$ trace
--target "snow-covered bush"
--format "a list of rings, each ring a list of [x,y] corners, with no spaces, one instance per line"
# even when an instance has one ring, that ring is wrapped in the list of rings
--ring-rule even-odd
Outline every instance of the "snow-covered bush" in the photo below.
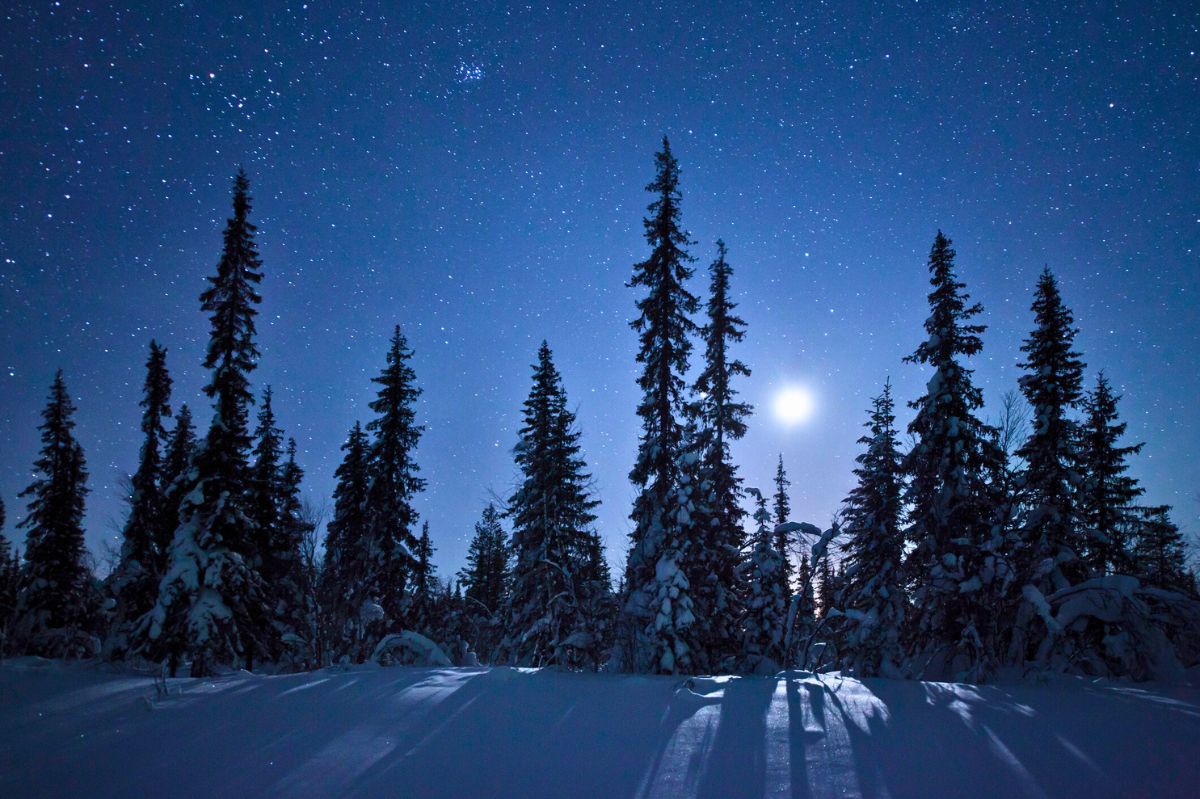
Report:
[[[1142,585],[1136,578],[1123,575],[1110,575],[1089,580],[1044,597],[1032,586],[1025,586],[1024,596],[1037,611],[1047,632],[1037,652],[1035,662],[1039,669],[1168,682],[1181,680],[1184,669],[1200,662],[1200,601],[1182,594]]]
[[[383,666],[400,665],[431,666],[449,666],[453,665],[450,659],[438,645],[424,636],[412,631],[405,630],[401,632],[384,636],[376,646],[371,656],[371,660]]]

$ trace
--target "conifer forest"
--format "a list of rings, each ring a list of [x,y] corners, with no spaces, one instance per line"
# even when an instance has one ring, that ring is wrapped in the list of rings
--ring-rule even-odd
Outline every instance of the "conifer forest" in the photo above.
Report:
[[[1200,663],[1200,598],[1185,539],[1167,507],[1140,503],[1143,488],[1127,471],[1143,446],[1127,438],[1116,392],[1099,367],[1087,381],[1074,315],[1048,267],[1030,289],[1029,332],[1020,344],[1021,374],[998,425],[985,419],[970,362],[983,351],[986,328],[959,270],[952,241],[937,230],[927,260],[929,314],[906,366],[928,371],[927,393],[898,408],[885,376],[864,417],[852,489],[826,529],[793,514],[782,457],[772,486],[746,487],[730,449],[755,420],[737,385],[752,372],[736,352],[748,326],[737,314],[736,270],[726,243],[719,240],[699,290],[692,241],[683,225],[680,166],[665,135],[655,156],[644,227],[647,257],[632,266],[631,326],[637,334],[639,443],[633,468],[632,530],[615,576],[596,529],[595,500],[577,418],[548,341],[535,351],[512,457],[519,480],[512,494],[482,508],[463,568],[443,577],[433,568],[431,530],[416,508],[425,483],[418,459],[423,427],[413,405],[422,392],[403,325],[397,323],[372,385],[371,414],[346,434],[329,521],[321,530],[302,492],[304,468],[275,414],[271,386],[255,388],[257,307],[266,266],[259,257],[249,177],[238,171],[216,267],[198,301],[211,330],[202,365],[210,376],[201,398],[173,398],[166,349],[149,340],[140,403],[141,449],[131,477],[119,557],[106,576],[89,566],[82,524],[88,490],[86,451],[74,432],[75,405],[61,369],[48,389],[33,480],[22,493],[24,547],[3,549],[4,653],[154,663],[201,678],[229,668],[295,671],[362,662],[478,664],[653,674],[772,674],[784,669],[843,670],[858,676],[975,682],[1045,671],[1143,680],[1169,677]]]
[[[1132,24],[1107,7],[1070,14],[953,4],[890,8],[577,8],[570,24],[552,8],[322,8],[105,10],[55,5],[14,9],[0,41],[0,73],[18,101],[0,132],[0,170],[9,186],[0,225],[0,343],[5,351],[0,494],[0,794],[18,796],[1194,796],[1200,773],[1200,544],[1196,537],[1196,230],[1197,14],[1153,8]]]

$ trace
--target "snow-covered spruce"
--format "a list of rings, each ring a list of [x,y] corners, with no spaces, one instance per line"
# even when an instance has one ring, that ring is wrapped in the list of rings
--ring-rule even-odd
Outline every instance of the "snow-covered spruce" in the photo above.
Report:
[[[176,530],[154,608],[139,621],[147,656],[171,655],[173,669],[181,653],[191,656],[193,676],[205,676],[221,665],[242,664],[251,669],[256,658],[266,654],[270,620],[260,575],[255,567],[257,534],[246,491],[251,482],[249,464],[248,406],[252,401],[247,377],[257,364],[254,317],[260,298],[254,287],[263,279],[250,212],[249,181],[240,171],[234,182],[233,213],[224,231],[224,249],[209,288],[201,295],[202,309],[210,314],[211,336],[204,364],[211,376],[204,392],[213,400],[214,414],[206,438],[198,448],[188,475]]]
[[[842,530],[848,539],[842,546],[847,578],[837,606],[844,618],[841,625],[841,663],[858,676],[899,676],[903,671],[904,656],[900,635],[905,622],[907,604],[902,563],[904,545],[901,517],[902,476],[890,383],[885,383],[883,392],[873,400],[866,435],[858,440],[866,449],[856,458],[858,483],[848,497],[842,512]]]
[[[1032,432],[1016,454],[1025,465],[1017,480],[1019,514],[1009,551],[1017,581],[1024,587],[1011,624],[1005,624],[1008,639],[1006,659],[1019,666],[1038,651],[1044,631],[1034,622],[1037,615],[1025,599],[1024,586],[1043,594],[1057,592],[1088,577],[1088,568],[1080,555],[1083,545],[1075,495],[1079,480],[1075,465],[1077,434],[1072,412],[1081,395],[1083,364],[1072,348],[1076,332],[1070,310],[1063,304],[1057,282],[1047,268],[1039,278],[1033,304],[1036,326],[1021,348],[1026,358],[1018,365],[1027,370],[1018,383],[1032,411]]]
[[[748,489],[756,503],[755,521],[757,526],[749,556],[740,570],[745,589],[741,667],[746,673],[773,674],[787,666],[787,630],[788,606],[787,575],[783,558],[774,545],[774,524],[764,496],[755,489]]]
[[[638,490],[631,516],[634,525],[625,571],[621,615],[612,661],[617,670],[675,673],[690,671],[694,647],[689,642],[693,617],[687,575],[691,571],[686,559],[692,555],[682,534],[681,520],[687,521],[692,489],[679,463],[684,447],[684,390],[694,324],[689,315],[697,311],[697,300],[684,285],[692,274],[691,257],[684,248],[692,242],[680,225],[679,167],[664,136],[662,149],[656,155],[656,177],[646,188],[656,196],[644,221],[645,237],[652,250],[647,260],[636,264],[629,286],[645,289],[646,295],[637,301],[638,317],[630,323],[640,339],[637,362],[643,366],[637,382],[642,395],[637,411],[642,426],[636,462],[629,476]]]
[[[734,379],[751,375],[748,367],[730,353],[730,347],[744,339],[745,322],[733,313],[738,305],[730,298],[730,282],[733,270],[727,260],[727,247],[717,240],[717,257],[710,266],[709,300],[706,307],[707,319],[699,334],[705,343],[703,368],[695,383],[689,410],[691,435],[688,444],[700,454],[696,479],[700,494],[696,501],[697,511],[691,521],[694,533],[689,536],[695,551],[688,568],[698,627],[697,636],[701,652],[696,665],[710,671],[728,671],[738,660],[742,643],[737,624],[742,615],[742,588],[738,575],[746,539],[743,523],[746,514],[741,506],[741,481],[730,453],[730,443],[744,437],[752,406],[739,400]]]
[[[601,657],[603,616],[607,611],[608,588],[588,573],[597,501],[590,497],[585,463],[580,454],[579,432],[549,346],[542,341],[533,370],[533,385],[523,407],[523,423],[513,455],[522,480],[508,503],[507,515],[513,520],[513,567],[500,660],[517,665],[552,665],[562,668],[598,667]]]
[[[980,304],[970,302],[963,283],[956,276],[952,244],[939,230],[929,256],[930,314],[924,325],[927,337],[905,361],[930,366],[933,370],[924,394],[911,404],[917,413],[907,429],[915,440],[903,463],[908,482],[904,504],[909,506],[907,535],[915,546],[905,565],[912,584],[913,608],[905,634],[909,652],[908,666],[914,676],[979,680],[996,668],[1000,622],[993,600],[1007,580],[1008,570],[1002,554],[1005,542],[996,535],[994,498],[987,480],[998,459],[992,431],[976,416],[983,403],[981,392],[971,381],[971,372],[962,361],[981,352],[983,326],[970,321],[982,311]]]
[[[159,551],[160,543],[173,534],[178,519],[167,505],[166,493],[170,486],[164,467],[164,457],[169,437],[163,421],[171,415],[170,401],[172,382],[166,367],[166,350],[152,340],[146,366],[146,375],[143,388],[141,430],[143,437],[137,469],[130,480],[129,515],[123,528],[120,560],[106,581],[105,591],[115,601],[104,646],[105,656],[117,659],[124,658],[130,648],[130,634],[139,619],[153,607],[162,573],[160,566],[166,554]]]

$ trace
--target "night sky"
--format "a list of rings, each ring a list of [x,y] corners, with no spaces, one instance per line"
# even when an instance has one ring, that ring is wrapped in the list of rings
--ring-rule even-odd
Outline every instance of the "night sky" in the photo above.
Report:
[[[234,171],[243,164],[251,177],[264,271],[255,391],[271,383],[281,425],[298,440],[308,496],[329,505],[341,442],[355,419],[365,420],[392,327],[399,322],[414,349],[425,434],[417,457],[430,487],[419,499],[444,575],[461,567],[473,522],[491,494],[507,495],[515,480],[511,452],[538,342],[548,338],[577,411],[611,561],[623,563],[637,432],[631,265],[647,255],[641,227],[661,134],[669,135],[682,168],[683,222],[695,240],[696,292],[704,291],[717,237],[725,238],[748,335],[738,354],[755,372],[740,388],[760,410],[734,454],[749,485],[765,486],[781,451],[791,475],[797,518],[826,523],[848,489],[867,402],[889,375],[902,401],[918,396],[928,375],[900,361],[924,338],[927,253],[939,227],[956,242],[960,276],[984,306],[985,352],[974,362],[993,417],[1002,392],[1014,387],[1036,274],[1049,264],[1076,316],[1090,384],[1103,367],[1121,391],[1131,438],[1148,442],[1134,466],[1152,501],[1172,503],[1185,530],[1197,529],[1200,249],[1200,13],[1195,3],[1036,3],[1037,10],[977,2],[612,4],[386,3],[235,3],[208,1],[122,7],[51,2],[6,4],[0,27],[0,490],[14,525],[38,446],[36,426],[54,370],[61,366],[79,408],[77,430],[91,469],[87,538],[95,551],[121,524],[120,476],[135,469],[145,353],[151,336],[168,346],[176,403],[187,401],[207,427],[201,364],[208,328],[197,299],[217,261]],[[809,422],[788,428],[771,414],[772,397],[789,384],[812,391],[817,409]]]

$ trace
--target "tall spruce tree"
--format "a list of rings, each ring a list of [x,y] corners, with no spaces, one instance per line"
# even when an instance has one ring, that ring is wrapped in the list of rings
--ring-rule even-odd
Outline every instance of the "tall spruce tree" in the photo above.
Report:
[[[26,530],[25,562],[17,612],[16,637],[27,653],[49,657],[91,655],[88,634],[94,621],[95,608],[92,601],[91,576],[85,562],[84,532],[82,526],[88,474],[83,450],[74,436],[74,407],[60,369],[55,376],[40,427],[42,447],[40,456],[34,463],[35,478],[19,496],[28,498],[27,515],[19,526]]]
[[[143,389],[141,430],[143,435],[138,467],[131,480],[130,512],[124,528],[119,561],[108,581],[108,588],[115,601],[112,622],[105,644],[108,656],[123,658],[129,648],[129,635],[138,620],[153,607],[162,573],[160,566],[164,556],[159,546],[174,531],[166,499],[164,451],[170,441],[163,421],[171,415],[170,400],[172,382],[166,367],[166,350],[152,340],[146,367],[147,371]]]
[[[262,277],[253,224],[248,220],[251,207],[248,178],[241,170],[234,181],[233,214],[225,227],[223,252],[208,289],[201,294],[202,309],[210,315],[211,333],[204,366],[212,376],[203,391],[213,400],[214,414],[207,435],[195,454],[180,514],[180,524],[172,543],[169,567],[161,582],[158,599],[145,621],[149,639],[185,639],[192,662],[192,676],[208,676],[219,665],[241,663],[252,670],[255,657],[264,650],[269,627],[260,576],[254,565],[257,534],[246,490],[252,480],[248,460],[251,440],[248,428],[248,406],[254,401],[249,388],[249,374],[255,369],[259,352],[254,344],[256,307],[261,300],[256,288]]]
[[[501,523],[501,512],[489,502],[474,526],[474,533],[469,545],[466,567],[459,572],[459,586],[465,589],[463,617],[468,626],[469,638],[474,649],[486,662],[493,662],[504,631],[505,616],[509,612],[508,597],[510,578],[510,549],[507,535]]]
[[[1114,394],[1107,378],[1102,371],[1097,377],[1095,388],[1085,396],[1083,404],[1085,418],[1080,431],[1079,465],[1082,481],[1077,497],[1080,522],[1083,528],[1088,565],[1097,574],[1134,573],[1127,532],[1130,528],[1134,503],[1143,492],[1136,479],[1128,475],[1128,457],[1141,451],[1143,443],[1121,446],[1119,442],[1125,434],[1127,424],[1119,421],[1117,406],[1120,397]]]
[[[368,455],[369,441],[360,424],[356,422],[342,447],[343,460],[335,472],[334,512],[327,526],[320,592],[322,608],[329,630],[328,637],[334,658],[358,658],[364,649],[365,623],[361,612],[365,602],[371,598],[363,590],[369,555],[367,529],[367,499],[370,481]]]
[[[711,264],[706,324],[700,330],[705,345],[704,367],[696,381],[694,411],[697,433],[696,442],[700,455],[700,481],[706,492],[703,504],[708,513],[691,544],[697,548],[696,557],[690,558],[692,572],[690,576],[706,664],[713,669],[733,662],[743,645],[736,621],[742,616],[738,573],[746,538],[743,526],[745,511],[741,508],[742,483],[730,453],[730,443],[744,437],[752,406],[738,399],[739,393],[733,385],[735,378],[750,376],[750,369],[730,353],[730,346],[744,340],[745,322],[734,313],[737,306],[730,298],[731,267],[728,262],[725,242],[717,240],[717,257]]]
[[[902,561],[904,546],[901,497],[903,487],[893,401],[889,382],[885,382],[883,392],[873,400],[866,435],[858,440],[866,448],[856,459],[858,466],[854,471],[858,481],[845,502],[842,514],[842,528],[848,539],[843,547],[847,579],[840,607],[846,617],[843,625],[843,657],[845,664],[858,676],[900,676],[904,657],[900,635],[905,619],[906,602]]]
[[[625,573],[625,593],[616,663],[625,670],[670,673],[686,672],[692,668],[695,645],[691,628],[695,621],[687,575],[693,544],[685,538],[693,489],[691,476],[681,474],[681,465],[693,470],[695,459],[683,452],[685,375],[691,346],[688,336],[696,328],[689,315],[697,311],[697,300],[684,285],[692,275],[692,258],[685,249],[691,240],[680,225],[679,167],[664,136],[661,151],[656,154],[656,177],[646,188],[656,196],[644,221],[645,237],[652,250],[648,259],[635,265],[629,287],[644,288],[647,294],[637,302],[638,317],[630,323],[640,339],[637,361],[643,368],[637,382],[643,396],[637,410],[642,426],[636,462],[629,476],[638,490],[631,516],[634,525]]]
[[[1078,557],[1082,550],[1075,504],[1074,466],[1077,428],[1070,415],[1080,398],[1084,365],[1072,348],[1076,332],[1070,310],[1063,304],[1056,280],[1047,267],[1039,277],[1033,306],[1036,326],[1021,348],[1026,357],[1018,366],[1027,370],[1020,380],[1020,387],[1033,412],[1031,433],[1016,453],[1026,464],[1018,483],[1024,512],[1018,534],[1020,540],[1014,559],[1017,578],[1045,595],[1082,579],[1087,571]]]
[[[543,341],[538,352],[530,393],[523,406],[523,422],[513,456],[522,480],[508,504],[507,514],[513,523],[512,547],[514,555],[511,586],[501,649],[503,659],[517,665],[575,668],[580,667],[579,647],[593,644],[591,608],[584,581],[588,541],[596,517],[592,511],[598,504],[588,493],[589,476],[580,449],[575,416],[567,407],[567,396],[547,343]]]
[[[992,534],[993,502],[986,479],[995,466],[994,434],[977,416],[983,399],[962,360],[980,353],[984,326],[970,322],[983,308],[970,300],[956,274],[952,244],[939,230],[931,250],[928,265],[932,290],[929,294],[930,314],[924,325],[927,337],[905,361],[929,366],[934,370],[924,395],[910,404],[917,412],[907,431],[916,439],[903,464],[908,478],[906,505],[910,508],[907,534],[916,545],[907,564],[913,583],[914,613],[910,614],[909,635],[913,672],[931,677],[980,678],[996,665],[997,619],[990,597],[1004,573],[1004,564],[997,555],[1004,543]]]
[[[362,586],[369,598],[378,603],[384,613],[380,633],[402,630],[408,621],[405,617],[407,583],[416,562],[418,515],[412,504],[415,497],[426,487],[415,459],[415,451],[424,428],[416,423],[414,405],[421,393],[414,372],[409,364],[413,354],[397,325],[390,342],[385,368],[379,376],[371,380],[379,386],[376,399],[369,406],[377,415],[366,427],[375,434],[368,453],[368,487],[366,505],[365,567]]]

